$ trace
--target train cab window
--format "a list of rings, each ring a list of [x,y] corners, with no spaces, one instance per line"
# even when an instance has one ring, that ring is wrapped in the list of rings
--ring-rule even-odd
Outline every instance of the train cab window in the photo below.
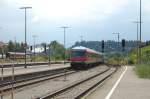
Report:
[[[72,55],[70,56],[75,57],[84,57],[86,55],[85,51],[72,51]]]

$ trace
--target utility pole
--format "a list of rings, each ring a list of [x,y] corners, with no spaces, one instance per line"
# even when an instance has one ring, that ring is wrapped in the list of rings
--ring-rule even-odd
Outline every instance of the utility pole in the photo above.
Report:
[[[70,27],[65,26],[61,26],[63,27],[59,27],[64,29],[64,49],[65,47],[64,56],[64,63],[65,65],[66,55],[66,29]]]
[[[139,51],[139,63],[141,64],[142,63],[141,58],[141,44],[142,46],[141,41],[141,36],[142,28],[141,24],[142,20],[141,14],[142,14],[141,1],[141,0],[140,1],[140,41],[139,48],[140,46]]]
[[[138,30],[139,26],[139,23],[141,22],[137,21],[132,22],[137,24],[137,64],[139,64],[139,30],[138,32],[139,28]]]
[[[19,9],[24,9],[25,13],[25,68],[27,68],[26,59],[26,54],[27,44],[26,35],[27,29],[27,25],[26,22],[27,24],[26,19],[27,21],[26,13],[27,9],[31,9],[33,7],[22,7]]]

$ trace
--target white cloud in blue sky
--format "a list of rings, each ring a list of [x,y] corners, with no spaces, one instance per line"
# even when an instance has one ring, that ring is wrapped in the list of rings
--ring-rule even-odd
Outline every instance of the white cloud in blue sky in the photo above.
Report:
[[[60,27],[64,25],[70,26],[71,28],[67,30],[67,44],[68,46],[72,45],[75,41],[80,41],[80,35],[83,35],[84,40],[100,40],[104,39],[106,40],[110,39],[114,41],[115,37],[111,32],[120,32],[122,38],[131,39],[136,39],[136,26],[131,22],[138,19],[139,11],[139,0],[0,0],[0,11],[2,15],[0,17],[0,26],[3,29],[0,29],[0,33],[2,33],[1,40],[7,41],[14,38],[14,37],[18,38],[18,41],[24,41],[24,15],[23,10],[20,10],[19,7],[24,6],[32,6],[33,9],[28,10],[28,37],[28,42],[32,45],[32,35],[38,35],[37,42],[49,42],[53,40],[57,40],[63,43],[63,31]],[[142,28],[144,33],[143,38],[144,40],[148,40],[150,35],[149,33],[148,25],[150,21],[149,15],[150,9],[150,1],[146,0],[142,1],[143,9],[142,8],[143,14],[143,28]]]

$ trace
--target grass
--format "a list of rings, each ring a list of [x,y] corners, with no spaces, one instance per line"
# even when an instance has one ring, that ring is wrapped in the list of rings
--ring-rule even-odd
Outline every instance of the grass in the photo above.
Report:
[[[136,65],[135,67],[135,71],[137,75],[141,78],[146,78],[150,79],[150,63],[149,65],[147,64],[142,64],[140,65]]]
[[[150,45],[148,46],[144,46],[146,47],[141,48],[141,53],[142,51],[141,55],[142,53],[141,59],[143,63],[148,64],[146,63],[150,64]],[[137,50],[135,47],[135,49],[131,51],[130,56],[130,60],[132,64],[136,64],[137,62]]]

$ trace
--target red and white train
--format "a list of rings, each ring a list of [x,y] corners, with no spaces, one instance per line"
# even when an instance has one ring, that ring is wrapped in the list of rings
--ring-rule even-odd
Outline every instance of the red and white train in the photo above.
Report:
[[[80,47],[75,47],[71,49],[71,56],[70,60],[71,64],[71,67],[77,69],[84,69],[90,67],[92,67],[99,64],[103,62],[103,57],[102,53],[96,51],[85,47],[79,46]]]

